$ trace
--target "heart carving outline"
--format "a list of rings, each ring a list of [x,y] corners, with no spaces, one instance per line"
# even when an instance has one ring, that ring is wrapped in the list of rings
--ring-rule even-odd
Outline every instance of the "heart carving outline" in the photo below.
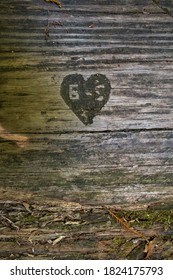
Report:
[[[87,125],[93,123],[93,119],[107,102],[109,98],[110,94],[111,88],[110,82],[106,76],[102,74],[95,74],[90,76],[86,81],[81,74],[71,74],[66,76],[63,81],[61,85],[61,95],[63,99],[68,106],[75,114],[83,124]]]

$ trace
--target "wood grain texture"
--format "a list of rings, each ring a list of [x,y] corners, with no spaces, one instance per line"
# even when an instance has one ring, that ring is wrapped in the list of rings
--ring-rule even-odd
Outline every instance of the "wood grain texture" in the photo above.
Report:
[[[158,6],[159,4],[159,8],[160,6],[164,11],[165,12],[170,15],[173,16],[173,1],[171,0],[153,0]]]
[[[84,204],[126,204],[124,203],[132,204],[138,202],[144,203],[154,201],[167,200],[173,198],[172,180],[173,158],[172,150],[173,144],[173,136],[171,131],[163,131],[159,132],[136,132],[102,133],[93,134],[89,133],[76,133],[56,135],[31,135],[31,139],[26,148],[22,149],[6,141],[1,141],[1,157],[0,162],[1,168],[0,179],[4,186],[8,187],[10,185],[39,191],[47,196],[56,197],[68,201],[77,201]]]
[[[0,189],[1,200],[0,205],[1,213],[0,217],[1,225],[0,242],[1,246],[0,255],[0,259],[139,259],[134,249],[140,249],[138,253],[143,253],[139,246],[144,241],[134,234],[125,230],[108,215],[108,211],[100,206],[84,205],[51,198],[51,199],[44,197],[39,192],[39,196],[28,191],[18,190],[18,194],[16,198],[16,190],[12,188]],[[172,215],[171,204],[167,203],[150,203],[150,206],[144,205],[142,209],[140,203],[134,207],[129,208],[127,204],[122,207],[116,207],[116,212],[119,217],[123,217],[130,222],[131,226],[147,236],[147,237],[156,236],[153,241],[152,250],[150,257],[152,259],[172,259],[173,255],[172,244]]]
[[[173,71],[172,62],[173,57],[172,38],[172,26],[173,20],[170,16],[166,15],[150,1],[142,1],[138,4],[134,1],[130,1],[128,5],[120,1],[107,2],[99,1],[94,7],[92,1],[66,5],[72,2],[64,2],[62,10],[51,5],[47,5],[41,1],[28,1],[9,1],[9,5],[2,1],[2,18],[3,22],[1,50],[1,68],[3,72],[1,76],[1,124],[12,132],[32,132],[41,131],[48,132],[92,130],[93,131],[110,130],[162,128],[172,128],[173,123],[172,110],[172,75]],[[78,73],[83,75],[86,80],[91,74],[98,73],[105,74],[110,81],[112,89],[109,101],[95,118],[92,125],[85,127],[63,101],[60,95],[60,86],[65,75]],[[49,30],[48,38],[45,33],[45,27]],[[63,24],[58,26],[57,22]]]
[[[151,258],[156,259],[173,259],[172,247],[173,168],[173,18],[151,0],[130,0],[98,1],[90,0],[62,1],[62,8],[41,0],[1,0],[0,7],[1,25],[0,64],[1,68],[0,87],[0,241],[1,250],[0,258],[83,259],[109,259],[138,258],[131,254],[138,238],[123,230],[109,215],[103,206],[110,206],[131,223],[149,237],[155,235]],[[104,74],[111,83],[111,91],[108,103],[96,114],[92,124],[84,125],[67,105],[61,96],[61,85],[65,77],[76,73],[82,75],[86,81],[93,74]]]

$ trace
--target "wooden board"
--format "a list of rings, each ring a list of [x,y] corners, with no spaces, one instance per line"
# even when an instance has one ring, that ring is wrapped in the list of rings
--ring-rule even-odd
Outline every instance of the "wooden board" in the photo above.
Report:
[[[146,238],[140,238],[121,228],[110,216],[105,206],[117,209],[119,215],[130,222],[149,237],[155,235],[153,250],[150,257],[154,259],[171,259],[173,255],[172,248],[173,171],[173,19],[170,13],[162,9],[150,0],[106,1],[62,1],[62,7],[40,0],[36,1],[32,0],[1,0],[0,11],[2,25],[1,29],[0,62],[1,67],[0,108],[0,184],[1,212],[0,243],[1,249],[0,258],[36,258],[79,259],[140,258],[136,253],[131,255],[136,243],[128,239],[141,241]],[[31,241],[33,232],[36,236],[35,241]]]
[[[173,1],[171,0],[152,0],[158,5],[162,8],[164,12],[172,16],[173,16]]]

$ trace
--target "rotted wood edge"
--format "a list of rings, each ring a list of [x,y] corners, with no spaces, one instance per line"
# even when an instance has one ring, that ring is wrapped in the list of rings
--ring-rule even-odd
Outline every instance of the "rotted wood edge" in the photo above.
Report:
[[[38,194],[34,194],[30,192],[18,191],[18,196],[16,200],[16,190],[0,188],[1,197],[0,206],[1,210],[0,215],[1,222],[0,235],[0,244],[1,248],[0,255],[0,259],[143,259],[144,253],[144,248],[146,244],[145,239],[134,234],[130,231],[123,229],[109,214],[107,209],[104,206],[82,205],[78,203],[43,198]],[[129,224],[143,235],[147,236],[148,240],[152,240],[151,248],[148,259],[173,259],[172,241],[172,220],[173,213],[172,206],[173,202],[167,201],[154,204],[137,205],[129,207],[125,205],[117,208],[115,204],[110,207],[118,216],[126,220]]]

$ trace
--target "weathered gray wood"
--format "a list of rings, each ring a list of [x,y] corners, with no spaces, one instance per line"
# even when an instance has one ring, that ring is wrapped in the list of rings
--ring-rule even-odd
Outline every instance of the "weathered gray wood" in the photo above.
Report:
[[[150,1],[141,1],[138,5],[135,0],[128,3],[119,2],[118,6],[116,1],[110,6],[105,2],[98,2],[93,12],[92,2],[85,2],[65,6],[61,10],[52,5],[48,6],[42,1],[28,1],[13,1],[6,6],[6,1],[1,1],[3,13],[2,17],[3,23],[1,49],[1,68],[3,68],[1,90],[1,125],[12,132],[60,131],[93,130],[91,131],[110,130],[160,128],[172,128],[173,124],[172,109],[173,44],[172,29],[173,18],[165,14]],[[105,74],[110,81],[112,89],[109,101],[95,118],[93,124],[86,127],[67,106],[60,95],[60,86],[65,76],[76,72],[83,75],[86,80],[91,74],[98,73]],[[44,28],[49,25],[49,38],[45,35]],[[53,24],[60,21],[63,25]],[[50,6],[50,13],[46,12]],[[148,12],[143,12],[146,8]]]
[[[145,240],[123,230],[109,215],[104,206],[111,207],[134,226],[148,237],[156,235],[150,258],[156,259],[169,259],[173,258],[172,245],[173,171],[173,18],[165,11],[159,7],[151,0],[133,0],[97,1],[79,0],[75,1],[63,0],[61,9],[42,0],[7,0],[1,0],[0,7],[1,25],[0,64],[1,68],[0,109],[0,258],[31,258],[82,259],[138,258],[137,254],[132,251],[137,241]],[[61,86],[65,76],[78,73],[86,80],[92,75],[99,74],[105,75],[110,82],[111,88],[109,100],[96,115],[92,124],[84,125],[62,98]],[[161,2],[162,8],[167,2]]]
[[[173,1],[171,0],[153,0],[156,4],[160,6],[164,11],[165,12],[172,16],[173,16]]]
[[[30,135],[27,146],[23,149],[5,141],[1,141],[1,153],[0,164],[1,168],[0,179],[3,186],[16,186],[42,192],[47,196],[56,197],[68,201],[77,201],[84,204],[127,204],[132,205],[136,202],[147,203],[151,201],[170,200],[173,196],[173,190],[172,186],[173,178],[173,135],[172,131],[165,131],[157,132],[133,132],[99,133],[74,133],[57,135],[44,134],[46,135]]]

